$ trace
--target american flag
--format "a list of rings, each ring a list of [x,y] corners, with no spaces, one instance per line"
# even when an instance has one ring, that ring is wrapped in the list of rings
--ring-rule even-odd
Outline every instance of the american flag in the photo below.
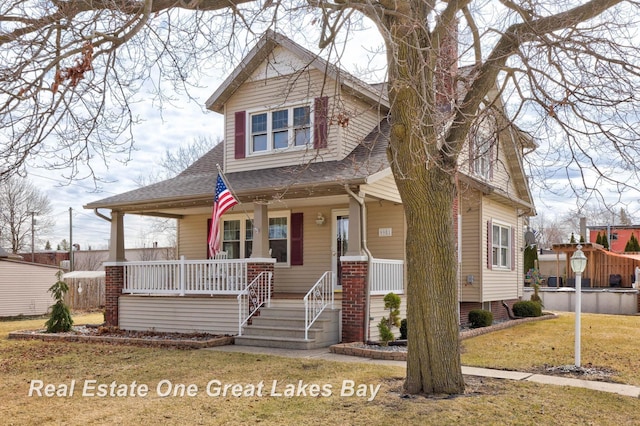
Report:
[[[220,242],[220,218],[225,212],[238,203],[222,179],[221,175],[218,175],[217,178],[215,194],[212,213],[212,218],[208,241],[210,258],[212,258],[219,252]]]

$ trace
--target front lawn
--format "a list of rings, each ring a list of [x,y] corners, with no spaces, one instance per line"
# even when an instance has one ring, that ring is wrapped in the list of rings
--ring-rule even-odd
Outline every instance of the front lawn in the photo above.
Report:
[[[640,424],[640,400],[582,389],[467,377],[467,394],[453,398],[401,397],[404,368],[376,365],[369,363],[356,364],[199,350],[182,350],[111,345],[6,340],[8,331],[42,327],[45,319],[24,321],[0,322],[0,395],[2,399],[4,424],[254,424],[338,424],[342,425],[433,424]],[[564,315],[559,319],[521,325],[515,328],[463,341],[464,364],[503,368],[532,368],[546,363],[570,364],[573,359],[572,316]],[[583,361],[606,365],[620,372],[618,379],[638,382],[631,374],[633,366],[622,368],[619,359],[632,364],[631,344],[623,344],[625,339],[632,340],[640,318],[593,315],[584,315]],[[73,317],[76,323],[101,322],[101,315]],[[348,395],[351,391],[362,390],[364,396]],[[604,341],[601,346],[594,347],[594,337]],[[226,396],[214,396],[228,385]],[[287,389],[293,389],[296,396],[286,397]],[[47,384],[52,394],[61,396],[45,396]],[[139,395],[143,385],[149,389],[145,395]],[[72,382],[75,386],[73,396],[68,396]],[[372,388],[379,391],[370,402]],[[591,354],[607,352],[597,358]],[[262,397],[256,390],[262,385]],[[101,388],[106,396],[98,396]]]

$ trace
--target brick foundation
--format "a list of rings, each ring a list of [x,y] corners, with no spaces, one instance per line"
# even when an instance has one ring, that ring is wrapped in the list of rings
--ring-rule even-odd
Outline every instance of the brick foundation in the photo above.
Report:
[[[124,287],[124,266],[105,266],[105,296],[106,300],[105,309],[105,321],[107,326],[112,326],[117,327],[119,324],[119,298],[122,294],[122,291]]]
[[[482,303],[478,302],[460,302],[460,325],[469,325],[468,316],[470,311],[476,309],[482,309]],[[502,305],[502,301],[501,300],[497,301],[491,301],[491,311],[493,315],[494,321],[505,321],[509,319],[507,311]],[[521,299],[511,299],[509,300],[503,300],[510,308],[512,308],[514,303]]]
[[[366,297],[365,290],[368,268],[368,261],[342,261],[341,266],[342,304],[342,343],[360,342],[364,342],[365,338],[364,328],[366,311],[365,313]]]

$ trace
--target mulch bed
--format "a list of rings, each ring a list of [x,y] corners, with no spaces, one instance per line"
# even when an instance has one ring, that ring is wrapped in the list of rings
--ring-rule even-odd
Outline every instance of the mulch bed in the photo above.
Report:
[[[196,349],[234,344],[234,336],[224,336],[205,333],[170,333],[162,332],[122,330],[114,327],[90,327],[81,325],[73,327],[72,331],[63,333],[47,333],[43,330],[33,330],[9,332],[8,339],[77,342],[103,343],[114,344],[123,344],[152,347],[165,347],[183,349]]]
[[[329,348],[332,353],[377,359],[400,361],[406,361],[407,352],[406,351],[406,346],[379,346],[355,342],[357,343],[345,343],[333,345]],[[472,337],[515,326],[522,323],[556,318],[557,314],[548,313],[540,317],[533,317],[510,320],[506,321],[487,327],[472,329],[465,329],[460,332],[459,339],[462,340]]]

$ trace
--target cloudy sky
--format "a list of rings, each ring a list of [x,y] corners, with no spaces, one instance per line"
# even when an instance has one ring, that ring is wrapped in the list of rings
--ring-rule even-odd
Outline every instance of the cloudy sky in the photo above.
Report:
[[[72,242],[80,244],[81,248],[106,249],[110,238],[110,224],[94,214],[93,210],[83,209],[85,204],[139,187],[137,179],[162,171],[159,164],[167,149],[172,150],[180,144],[187,144],[202,136],[214,138],[222,137],[222,115],[205,111],[204,102],[221,82],[213,79],[206,88],[191,96],[197,97],[199,103],[183,101],[180,106],[166,107],[161,114],[150,102],[146,105],[138,104],[134,106],[144,122],[134,127],[135,150],[132,154],[132,160],[125,164],[114,161],[109,162],[105,165],[94,163],[100,177],[104,179],[97,192],[93,180],[76,181],[70,184],[60,175],[41,169],[30,169],[29,178],[42,191],[47,195],[52,204],[55,227],[48,235],[39,237],[44,241],[49,240],[53,248],[64,239],[70,241],[70,224],[69,209],[72,208]],[[156,240],[162,245],[167,242],[161,235],[149,235],[149,219],[130,215],[125,217],[125,229],[127,246],[149,246]],[[108,216],[111,213],[107,210],[100,212]]]

